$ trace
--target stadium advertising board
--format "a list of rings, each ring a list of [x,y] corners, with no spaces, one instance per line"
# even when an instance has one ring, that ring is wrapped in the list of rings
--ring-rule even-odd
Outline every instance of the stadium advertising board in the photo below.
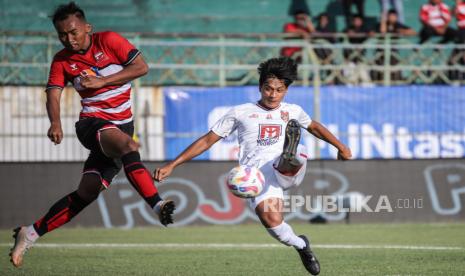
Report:
[[[465,97],[461,87],[439,86],[365,87],[350,87],[328,86],[321,88],[320,98],[321,120],[326,126],[351,148],[353,156],[358,159],[369,159],[376,158],[389,159],[460,158],[465,156]],[[180,87],[164,88],[165,105],[166,109],[165,128],[166,133],[189,133],[196,137],[168,136],[165,140],[167,159],[172,159],[197,137],[206,132],[231,106],[248,102],[256,102],[260,97],[256,86],[250,87],[201,88]],[[235,160],[238,152],[236,135],[233,134],[212,147],[210,151],[198,158],[205,160]],[[298,104],[312,117],[313,113],[313,88],[291,87],[285,101]],[[320,141],[320,154],[322,158],[334,159],[337,153],[335,149]],[[315,152],[315,139],[307,133],[302,139],[309,150],[310,159],[317,156]]]
[[[363,160],[343,162],[331,161],[311,161],[307,169],[306,177],[300,187],[289,190],[285,198],[286,219],[292,221],[308,221],[317,217],[325,219],[330,223],[344,222],[349,212],[349,223],[366,222],[444,222],[463,221],[465,217],[465,161],[458,159],[444,160]],[[174,199],[177,204],[175,219],[175,226],[195,224],[232,224],[252,222],[257,220],[247,201],[233,196],[225,186],[226,173],[237,164],[231,161],[227,162],[210,162],[200,161],[186,164],[178,168],[172,176],[158,186],[163,196]],[[76,188],[80,177],[81,163],[1,163],[0,168],[0,175],[8,176],[8,181],[1,181],[0,206],[0,228],[8,228],[30,223],[43,214],[55,200]],[[137,194],[121,172],[116,178],[109,189],[103,192],[97,201],[86,208],[69,226],[90,226],[131,228],[137,226],[159,225],[157,217]],[[146,167],[153,168],[163,164],[149,162]],[[346,201],[356,204],[348,207]],[[26,166],[28,173],[23,173]]]

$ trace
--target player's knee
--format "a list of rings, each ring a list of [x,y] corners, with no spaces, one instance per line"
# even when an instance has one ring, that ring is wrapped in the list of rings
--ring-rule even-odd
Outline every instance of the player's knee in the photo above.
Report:
[[[97,199],[101,189],[85,189],[79,188],[77,191],[78,196],[84,201],[87,202],[91,202]]]
[[[282,216],[278,213],[264,213],[261,217],[262,224],[267,228],[270,228],[275,227],[281,224],[283,220]]]
[[[77,190],[77,194],[83,201],[87,202],[91,202],[95,200],[98,196],[103,187],[99,177],[100,176],[91,174],[86,174],[83,178]]]
[[[129,138],[126,142],[122,151],[122,155],[123,155],[130,152],[137,151],[138,151],[139,147],[139,144],[132,139]]]

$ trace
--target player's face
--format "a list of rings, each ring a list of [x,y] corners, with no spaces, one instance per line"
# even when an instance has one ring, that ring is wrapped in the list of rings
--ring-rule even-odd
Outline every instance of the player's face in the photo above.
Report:
[[[276,108],[279,106],[287,92],[287,88],[283,80],[280,80],[276,78],[268,78],[262,86],[260,90],[261,94],[261,98],[260,103],[266,107],[272,109]]]
[[[59,21],[55,24],[59,39],[64,47],[72,51],[78,51],[87,49],[90,44],[90,37],[89,35],[92,29],[91,25],[80,19],[74,15],[70,15],[65,20]]]

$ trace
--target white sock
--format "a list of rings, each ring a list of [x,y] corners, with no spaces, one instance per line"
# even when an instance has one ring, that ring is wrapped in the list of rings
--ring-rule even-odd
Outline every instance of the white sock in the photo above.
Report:
[[[40,237],[36,231],[35,230],[33,226],[34,225],[31,225],[27,227],[26,234],[27,239],[33,242],[34,242]]]
[[[295,234],[292,229],[288,224],[283,221],[281,224],[275,227],[270,228],[266,228],[270,235],[276,239],[280,242],[288,246],[292,246],[297,249],[303,249],[306,245],[304,240],[297,236]]]
[[[301,165],[304,165],[308,160],[308,155],[307,150],[305,146],[301,144],[299,144],[297,148],[296,154],[296,158]]]

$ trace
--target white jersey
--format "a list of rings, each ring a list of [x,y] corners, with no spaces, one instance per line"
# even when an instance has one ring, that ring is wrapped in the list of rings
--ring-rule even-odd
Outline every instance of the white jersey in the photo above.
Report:
[[[287,123],[290,119],[296,119],[303,127],[307,128],[311,122],[311,118],[300,106],[282,102],[279,107],[269,110],[261,106],[257,103],[248,103],[232,107],[219,121],[215,123],[211,129],[214,133],[222,137],[226,137],[234,131],[237,130],[239,146],[240,146],[239,157],[239,163],[242,165],[253,165],[259,167],[269,161],[274,159],[282,153],[285,137],[285,131]]]

